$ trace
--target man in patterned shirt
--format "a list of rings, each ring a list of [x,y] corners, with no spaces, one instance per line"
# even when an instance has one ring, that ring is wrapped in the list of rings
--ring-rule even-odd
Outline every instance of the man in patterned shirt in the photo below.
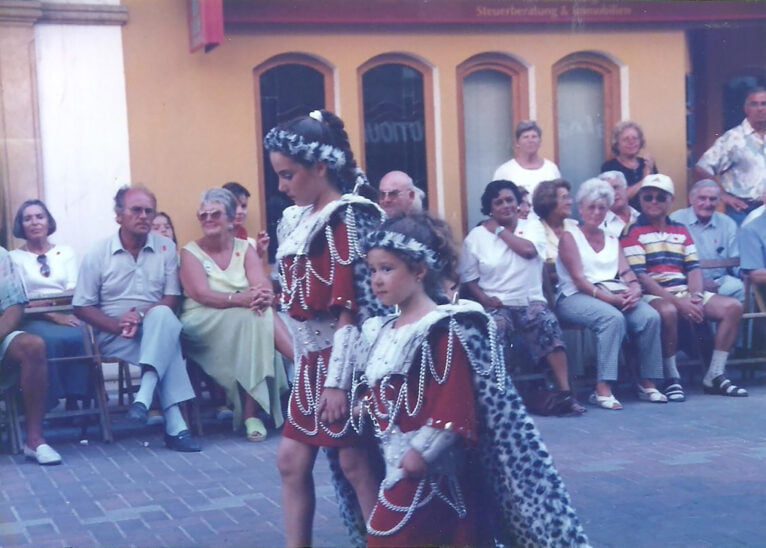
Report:
[[[25,412],[26,438],[23,454],[43,465],[61,464],[61,456],[45,442],[42,433],[42,425],[48,380],[45,343],[40,337],[17,330],[23,314],[24,308],[28,301],[19,273],[14,267],[7,251],[0,246],[0,386],[6,386],[14,382],[18,374]]]
[[[694,243],[685,226],[668,218],[674,192],[673,181],[667,175],[655,174],[646,177],[641,184],[639,197],[642,213],[621,242],[628,263],[640,280],[645,294],[644,299],[658,311],[662,319],[662,339],[664,366],[667,383],[664,390],[669,401],[684,401],[685,397],[676,365],[678,319],[683,318],[697,324],[707,320],[717,323],[712,360],[703,381],[704,393],[731,396],[747,396],[747,391],[734,385],[725,376],[725,367],[729,351],[735,341],[743,309],[741,303],[735,299],[703,291],[703,280]]]
[[[729,130],[716,140],[712,147],[705,152],[696,165],[696,171],[701,177],[715,180],[724,191],[720,199],[726,206],[726,212],[740,225],[747,214],[762,204],[761,190],[766,184],[766,88],[758,87],[750,90],[745,98],[744,109],[746,117],[741,124]]]

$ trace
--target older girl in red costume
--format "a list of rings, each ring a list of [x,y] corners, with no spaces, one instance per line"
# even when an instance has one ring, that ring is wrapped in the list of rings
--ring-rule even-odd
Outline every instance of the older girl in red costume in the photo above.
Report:
[[[373,318],[364,323],[353,361],[365,369],[356,386],[355,427],[362,431],[370,422],[383,448],[386,471],[367,525],[368,546],[490,546],[587,546],[587,541],[562,482],[537,431],[505,371],[501,351],[495,344],[495,322],[472,300],[448,305],[442,291],[444,279],[452,275],[456,257],[446,223],[422,214],[388,220],[368,238],[367,260],[371,270],[373,290],[384,305],[399,305],[399,314]]]
[[[318,447],[336,448],[340,468],[356,494],[362,514],[366,518],[374,503],[377,484],[365,449],[350,425],[348,410],[352,370],[347,357],[361,320],[383,310],[369,291],[369,272],[361,254],[363,237],[379,224],[382,214],[377,205],[362,197],[343,193],[367,182],[363,173],[357,167],[342,120],[324,109],[271,129],[263,141],[279,179],[279,189],[296,203],[284,211],[278,230],[279,245],[277,253],[282,308],[289,315],[294,341],[296,371],[288,409],[288,417],[278,451],[277,460],[282,482],[283,509],[285,517],[286,545],[291,546],[310,546],[315,499],[312,471]],[[342,497],[342,511],[354,511],[344,507],[349,497]]]

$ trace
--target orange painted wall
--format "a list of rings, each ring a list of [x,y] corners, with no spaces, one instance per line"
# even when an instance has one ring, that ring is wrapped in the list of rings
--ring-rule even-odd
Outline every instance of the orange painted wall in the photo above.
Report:
[[[389,52],[411,53],[434,67],[437,176],[443,189],[446,217],[455,229],[461,230],[460,170],[456,68],[463,60],[481,52],[498,51],[512,54],[530,66],[536,117],[544,132],[543,155],[552,157],[554,132],[551,68],[558,59],[577,51],[604,51],[626,68],[629,116],[643,125],[649,148],[661,168],[683,187],[686,179],[685,157],[684,78],[687,67],[685,34],[682,30],[573,32],[567,31],[503,32],[500,28],[464,29],[409,29],[405,30],[357,29],[327,31],[319,28],[227,29],[224,43],[209,53],[189,54],[184,0],[156,2],[126,0],[130,19],[123,31],[133,180],[156,190],[160,208],[169,211],[178,229],[179,243],[197,236],[194,214],[200,192],[229,180],[238,180],[254,192],[248,228],[252,233],[263,225],[258,192],[253,68],[274,55],[290,52],[307,53],[327,61],[335,68],[337,112],[345,119],[355,152],[360,150],[361,141],[357,67],[376,55]]]

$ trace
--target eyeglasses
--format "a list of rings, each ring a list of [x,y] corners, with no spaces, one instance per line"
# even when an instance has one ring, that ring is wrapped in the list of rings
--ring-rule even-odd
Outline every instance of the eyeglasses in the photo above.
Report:
[[[46,278],[50,276],[51,270],[50,266],[47,261],[47,256],[44,254],[37,256],[37,261],[40,265],[40,274]]]
[[[400,194],[401,190],[393,190],[389,191],[381,191],[379,192],[381,201],[382,200],[387,198],[387,197],[392,199],[397,197]]]
[[[641,200],[645,202],[650,202],[655,201],[659,203],[665,203],[668,199],[668,195],[665,193],[659,193],[655,194],[649,193],[645,193],[641,195]]]
[[[197,217],[199,221],[204,222],[209,218],[214,221],[216,221],[220,219],[222,215],[222,210],[215,210],[213,211],[202,211],[197,213]]]
[[[155,213],[155,209],[151,208],[146,208],[138,206],[134,206],[129,208],[130,213],[136,216],[140,216],[142,213],[149,217],[153,216]]]

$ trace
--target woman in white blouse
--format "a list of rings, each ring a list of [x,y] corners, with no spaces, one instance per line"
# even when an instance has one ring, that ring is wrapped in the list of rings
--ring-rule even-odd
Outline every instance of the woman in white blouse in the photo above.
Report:
[[[22,273],[28,296],[32,299],[44,297],[55,297],[74,290],[77,279],[77,267],[75,254],[70,247],[54,244],[48,238],[56,229],[56,222],[43,202],[39,200],[28,200],[20,206],[14,219],[13,236],[27,241],[21,247],[10,252],[12,260]],[[59,313],[28,314],[22,325],[21,330],[39,335],[45,340],[48,358],[63,357],[84,354],[83,339],[79,321],[73,314]],[[84,399],[90,394],[89,367],[87,362],[76,361],[50,364],[49,373],[48,406],[53,408],[61,397],[67,397],[67,409],[76,409],[78,399]]]
[[[590,403],[611,410],[620,410],[622,406],[612,393],[610,383],[617,380],[619,353],[626,331],[634,338],[639,349],[640,372],[641,378],[637,387],[639,399],[656,403],[664,403],[668,399],[656,389],[653,379],[661,379],[663,375],[660,342],[660,317],[653,308],[641,300],[642,292],[637,277],[629,267],[615,236],[605,233],[602,229],[604,219],[614,200],[614,192],[609,184],[598,179],[590,179],[581,185],[577,193],[577,202],[581,219],[580,225],[569,226],[561,236],[556,264],[559,281],[559,295],[556,310],[562,320],[589,328],[596,334],[597,381],[595,390],[589,399]]]

